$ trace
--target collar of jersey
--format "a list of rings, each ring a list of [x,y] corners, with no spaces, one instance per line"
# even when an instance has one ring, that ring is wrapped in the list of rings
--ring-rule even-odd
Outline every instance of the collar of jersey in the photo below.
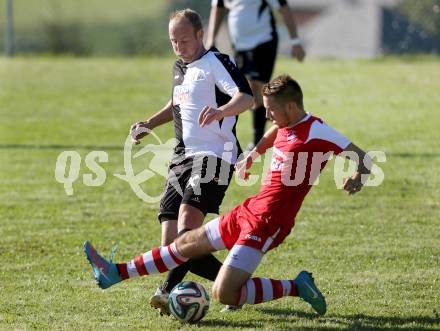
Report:
[[[307,115],[300,121],[290,126],[286,127],[286,129],[291,129],[300,124],[308,120],[312,115],[311,113],[307,112],[306,113]]]
[[[217,50],[212,48],[208,50],[205,50],[205,52],[201,54],[201,56],[195,60],[189,63],[187,63],[183,62],[185,66],[189,67],[191,66],[198,61],[204,57],[208,52],[212,50],[212,51]]]

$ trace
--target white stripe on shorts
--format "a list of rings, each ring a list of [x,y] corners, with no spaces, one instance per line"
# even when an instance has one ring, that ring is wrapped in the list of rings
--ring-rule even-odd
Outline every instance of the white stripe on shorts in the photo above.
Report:
[[[205,224],[205,231],[209,241],[212,246],[217,250],[222,250],[226,248],[221,236],[219,226],[220,228],[220,223],[219,225],[220,218],[218,217],[213,220]]]
[[[271,245],[276,237],[279,233],[281,229],[282,228],[278,228],[278,230],[272,236],[267,239],[261,250],[264,254],[268,250]]]

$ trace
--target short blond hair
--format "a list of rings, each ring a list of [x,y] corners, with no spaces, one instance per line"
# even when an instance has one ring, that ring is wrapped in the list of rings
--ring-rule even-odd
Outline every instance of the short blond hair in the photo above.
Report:
[[[169,19],[170,23],[172,21],[181,21],[182,19],[186,19],[193,27],[195,33],[203,28],[200,16],[197,12],[191,9],[187,8],[182,10],[177,10],[171,13]]]

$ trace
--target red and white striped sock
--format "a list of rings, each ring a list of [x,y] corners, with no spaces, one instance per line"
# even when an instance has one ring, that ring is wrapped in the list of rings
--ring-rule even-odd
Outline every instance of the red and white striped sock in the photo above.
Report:
[[[157,247],[141,255],[136,257],[128,263],[117,264],[118,270],[123,280],[136,277],[166,272],[173,269],[189,259],[184,257],[176,250],[176,245],[174,242],[167,246]]]
[[[251,278],[244,284],[241,290],[241,294],[237,304],[241,305],[246,303],[249,304],[258,304],[264,302],[275,300],[285,296],[298,296],[297,287],[293,280],[278,280],[263,278]]]

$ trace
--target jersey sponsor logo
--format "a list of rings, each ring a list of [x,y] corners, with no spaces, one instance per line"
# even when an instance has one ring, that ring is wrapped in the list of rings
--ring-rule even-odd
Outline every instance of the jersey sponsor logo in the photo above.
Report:
[[[278,158],[284,160],[285,162],[288,158],[283,151],[279,149],[274,146],[273,149],[273,155]]]
[[[283,167],[283,160],[279,159],[275,157],[272,160],[270,168],[271,171],[282,171]]]
[[[206,75],[205,74],[202,70],[198,69],[194,69],[192,70],[187,72],[185,76],[185,81],[188,82],[192,82],[204,80],[206,79]]]
[[[273,152],[271,164],[270,169],[272,171],[282,171],[284,162],[287,161],[288,158],[287,157],[282,151],[275,147],[273,147]]]
[[[190,86],[188,85],[179,85],[174,87],[173,96],[173,105],[180,105],[185,104],[189,101],[190,95]]]
[[[251,234],[247,234],[245,237],[246,239],[253,240],[259,242],[263,241],[262,240],[261,238],[255,235]]]
[[[291,144],[297,139],[297,136],[292,132],[290,132],[287,137],[287,141],[290,145]]]

